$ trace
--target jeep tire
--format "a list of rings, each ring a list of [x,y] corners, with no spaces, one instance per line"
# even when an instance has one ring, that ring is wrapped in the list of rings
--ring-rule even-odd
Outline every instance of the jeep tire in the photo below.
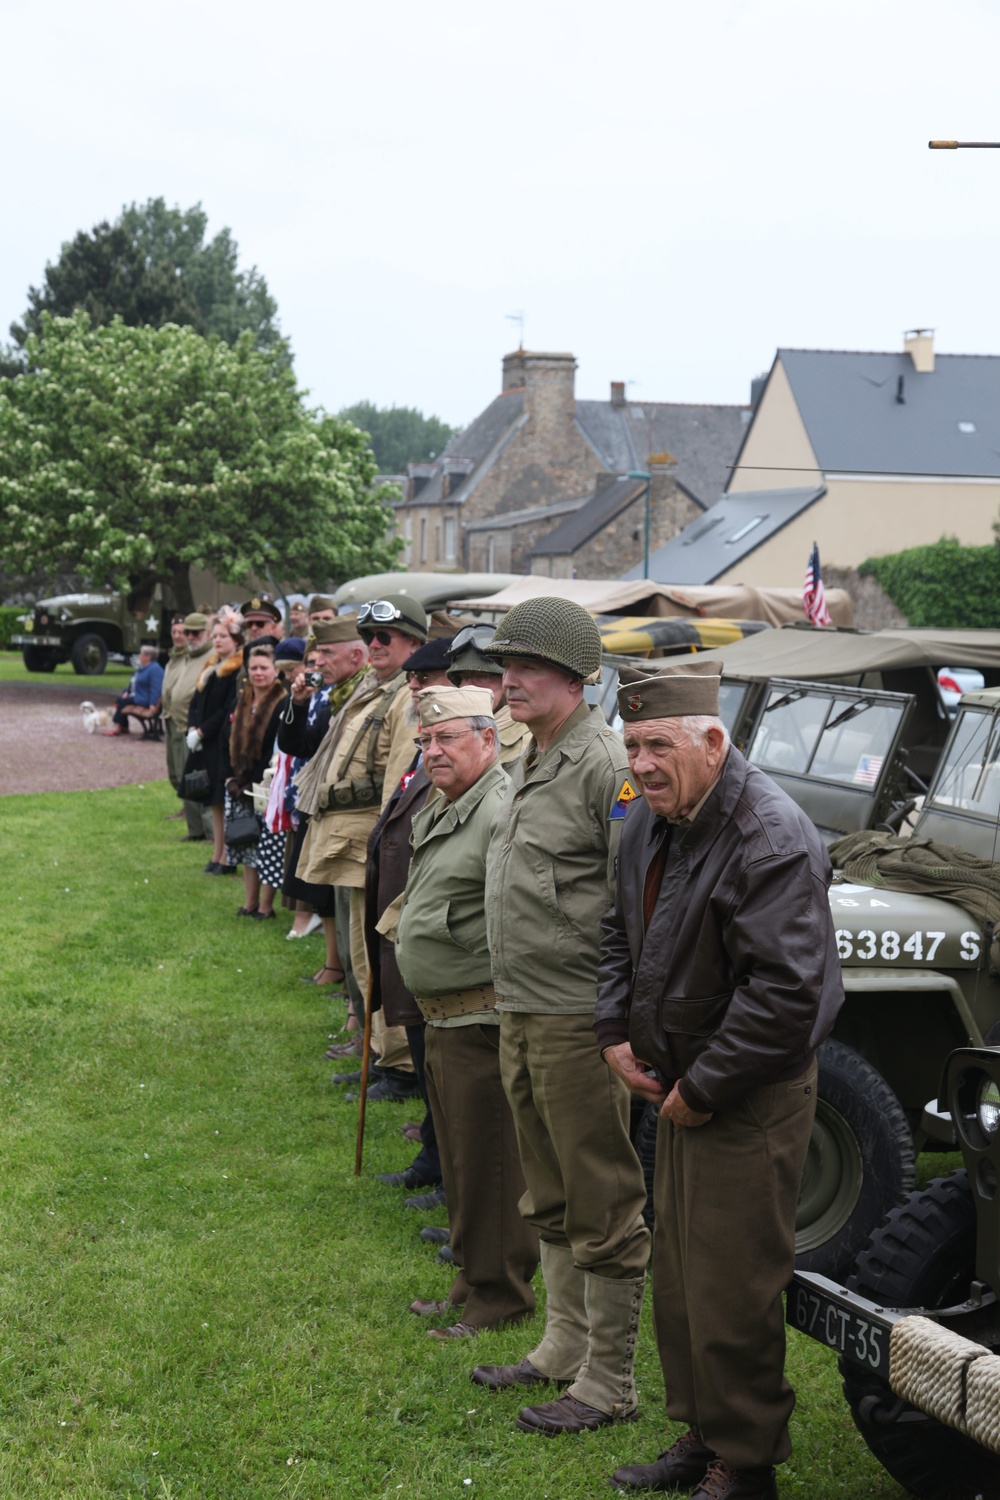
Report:
[[[915,1163],[913,1143],[905,1113],[891,1088],[871,1064],[845,1044],[830,1039],[820,1047],[817,1111],[803,1176],[796,1226],[796,1267],[843,1280],[872,1232],[890,1210],[904,1201],[914,1184]],[[646,1222],[653,1225],[653,1179],[658,1108],[649,1104],[633,1137],[647,1189]]]
[[[23,647],[22,657],[25,668],[29,671],[36,672],[53,672],[57,666],[58,657],[55,648],[33,645]]]
[[[108,658],[108,650],[104,640],[98,635],[91,632],[79,636],[73,643],[70,652],[70,659],[75,671],[79,674],[90,675],[98,675],[104,672]]]
[[[884,1306],[935,1308],[959,1304],[966,1298],[975,1275],[976,1211],[966,1171],[933,1181],[892,1212],[885,1224],[875,1231],[849,1283],[852,1290]],[[922,1500],[963,1500],[1000,1495],[1000,1458],[948,1427],[923,1417],[911,1407],[902,1407],[886,1381],[841,1358],[844,1393],[861,1436],[878,1461],[897,1482]]]

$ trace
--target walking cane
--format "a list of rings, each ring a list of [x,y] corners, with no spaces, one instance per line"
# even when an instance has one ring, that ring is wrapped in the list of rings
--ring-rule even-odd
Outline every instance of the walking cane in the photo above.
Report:
[[[364,1026],[358,1121],[354,1176],[361,1175],[364,1136],[367,1089],[368,1085],[371,1043],[373,975],[369,968],[365,1006],[365,1019]]]

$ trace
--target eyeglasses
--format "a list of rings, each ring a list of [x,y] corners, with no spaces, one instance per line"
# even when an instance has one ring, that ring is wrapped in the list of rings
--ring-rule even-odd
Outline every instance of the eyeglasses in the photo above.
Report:
[[[491,643],[495,635],[495,629],[493,625],[482,623],[465,627],[457,633],[448,649],[449,655],[453,656],[470,646],[479,651]]]
[[[446,749],[461,738],[476,731],[470,728],[461,731],[443,732],[432,731],[426,734],[418,736],[414,739],[414,744],[426,752],[434,742],[441,748]]]
[[[364,603],[358,612],[357,621],[358,626],[369,620],[382,624],[403,618],[402,610],[387,600],[376,600]]]
[[[428,685],[430,679],[438,674],[427,671],[409,671],[405,674],[409,683],[416,683],[422,687]]]

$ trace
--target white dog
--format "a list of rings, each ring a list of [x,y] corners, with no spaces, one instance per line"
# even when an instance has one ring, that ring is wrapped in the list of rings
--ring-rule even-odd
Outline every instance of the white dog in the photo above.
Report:
[[[90,700],[84,700],[80,706],[80,711],[83,717],[83,725],[88,733],[93,734],[98,730],[109,727],[112,721],[110,713],[106,710],[98,710]]]

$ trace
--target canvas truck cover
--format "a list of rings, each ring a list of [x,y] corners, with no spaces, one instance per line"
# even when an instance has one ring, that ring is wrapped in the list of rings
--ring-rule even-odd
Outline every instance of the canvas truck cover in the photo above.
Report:
[[[498,578],[498,592],[475,597],[456,593],[451,596],[471,609],[505,611],[526,599],[544,596],[573,600],[594,615],[626,614],[659,617],[703,617],[758,620],[773,626],[805,621],[801,593],[793,589],[760,589],[743,585],[691,587],[667,585],[648,580],[625,582],[616,580],[557,579],[531,574],[503,584]],[[848,626],[853,622],[853,604],[844,590],[830,589],[826,596],[833,623]]]
[[[944,630],[905,628],[869,632],[809,628],[805,626],[764,632],[725,647],[704,652],[703,658],[723,660],[725,675],[763,680],[773,677],[820,681],[858,676],[865,673],[920,666],[966,666],[981,669],[1000,669],[1000,630]]]

